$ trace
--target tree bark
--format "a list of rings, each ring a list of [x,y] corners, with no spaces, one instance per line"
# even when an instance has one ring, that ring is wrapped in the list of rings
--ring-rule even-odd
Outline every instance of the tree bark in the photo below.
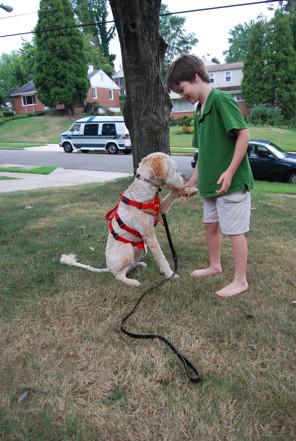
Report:
[[[169,142],[169,116],[172,106],[169,96],[162,81],[161,74],[165,52],[167,46],[159,33],[159,15],[161,0],[109,0],[113,14],[121,46],[123,68],[126,87],[126,99],[124,109],[124,118],[131,137],[134,172],[143,157],[150,153],[158,151],[170,153]]]

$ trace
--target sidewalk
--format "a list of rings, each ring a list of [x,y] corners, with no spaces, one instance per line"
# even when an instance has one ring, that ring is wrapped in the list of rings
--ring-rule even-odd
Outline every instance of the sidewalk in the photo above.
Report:
[[[0,179],[0,193],[32,190],[35,189],[41,189],[55,187],[62,187],[80,185],[90,183],[101,183],[111,181],[118,178],[129,176],[127,173],[120,173],[93,171],[56,168],[50,175],[38,175],[30,173],[18,173],[0,172],[0,176],[8,177],[14,179]],[[8,166],[4,164],[0,164],[1,167]]]

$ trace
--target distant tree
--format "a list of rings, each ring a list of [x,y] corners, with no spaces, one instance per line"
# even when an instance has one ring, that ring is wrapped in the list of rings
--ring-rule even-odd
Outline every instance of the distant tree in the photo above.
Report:
[[[81,28],[84,35],[92,36],[90,39],[93,43],[94,47],[99,48],[103,57],[101,60],[105,65],[107,64],[111,65],[114,71],[114,65],[115,55],[110,53],[109,48],[110,42],[115,35],[115,25],[107,25],[107,18],[108,14],[107,5],[107,0],[91,0],[89,3],[84,0],[71,0],[74,11],[81,24],[93,24]],[[104,68],[101,66],[95,66],[97,67]]]
[[[266,38],[266,48],[265,81],[269,86],[266,92],[268,102],[279,108],[286,119],[292,119],[296,114],[296,52],[294,46],[292,31],[289,25],[289,17],[278,10],[273,18],[269,23],[267,27]]]
[[[31,79],[32,78],[35,67],[36,48],[33,39],[33,43],[23,40],[22,46],[20,50],[18,52],[22,59],[23,66],[26,77]]]
[[[133,162],[135,171],[141,159],[148,154],[156,151],[169,152],[169,116],[172,106],[167,92],[162,81],[162,70],[166,45],[159,33],[160,0],[151,0],[147,1],[137,0],[110,0],[112,11],[120,41],[127,94],[124,109],[124,117],[131,136],[133,148]]]
[[[293,4],[291,1],[290,7],[287,9],[289,18],[289,23],[293,37],[293,44],[296,51],[296,5],[295,1]]]
[[[87,76],[87,65],[83,45],[82,36],[79,31],[75,26],[74,14],[69,0],[41,0],[38,15],[38,22],[35,30],[36,34],[36,63],[33,78],[39,98],[46,105],[51,107],[62,102],[68,112],[72,113],[75,104],[81,104],[85,100],[89,84]]]
[[[262,17],[259,16],[256,21],[251,20],[249,23],[239,24],[229,31],[230,36],[228,39],[229,45],[229,49],[223,52],[224,55],[226,55],[225,60],[228,63],[240,61],[245,61],[249,48],[250,44],[251,32],[253,28],[257,21],[262,21]]]
[[[10,93],[24,84],[29,81],[27,73],[25,70],[22,58],[20,54],[16,51],[14,51],[9,54],[5,54],[5,53],[0,56],[0,94],[4,97],[6,102]]]
[[[103,54],[101,48],[93,42],[93,37],[89,34],[83,35],[84,48],[86,59],[88,65],[93,65],[96,69],[101,69],[110,76],[112,76],[114,69],[113,65],[111,65]]]
[[[265,76],[265,45],[266,23],[263,21],[258,21],[252,28],[250,38],[250,43],[244,65],[244,74],[242,84],[242,90],[247,106],[251,107],[256,104],[268,102],[267,98],[266,89],[267,86]]]
[[[165,77],[169,67],[173,60],[180,55],[185,53],[189,53],[194,45],[198,43],[198,39],[196,37],[193,33],[189,33],[185,31],[184,26],[186,18],[176,15],[164,15],[169,13],[169,9],[165,4],[161,4],[160,10],[159,27],[159,31],[161,35],[167,44],[168,45],[166,50],[163,69],[163,73],[164,77]]]

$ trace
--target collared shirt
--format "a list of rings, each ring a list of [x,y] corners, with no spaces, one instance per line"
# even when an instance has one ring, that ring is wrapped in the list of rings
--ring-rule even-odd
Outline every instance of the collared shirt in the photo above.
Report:
[[[201,106],[198,105],[194,121],[194,125],[193,146],[199,149],[198,154],[198,185],[200,193],[202,197],[217,197],[216,191],[221,187],[217,181],[223,172],[225,172],[232,160],[234,154],[236,143],[236,135],[235,130],[248,128],[237,104],[231,95],[225,92],[212,89],[207,98],[202,115],[200,112]],[[248,158],[246,153],[233,177],[228,193],[240,190],[253,188],[254,182]]]

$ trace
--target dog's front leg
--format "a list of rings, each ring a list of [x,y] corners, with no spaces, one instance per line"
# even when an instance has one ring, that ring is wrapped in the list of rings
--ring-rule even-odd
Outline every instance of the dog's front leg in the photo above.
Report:
[[[151,252],[158,264],[161,273],[162,273],[168,278],[172,276],[173,272],[162,251],[159,244],[157,239],[154,233],[152,234],[154,235],[149,235],[149,237],[144,237],[144,240],[147,245],[148,248]]]

